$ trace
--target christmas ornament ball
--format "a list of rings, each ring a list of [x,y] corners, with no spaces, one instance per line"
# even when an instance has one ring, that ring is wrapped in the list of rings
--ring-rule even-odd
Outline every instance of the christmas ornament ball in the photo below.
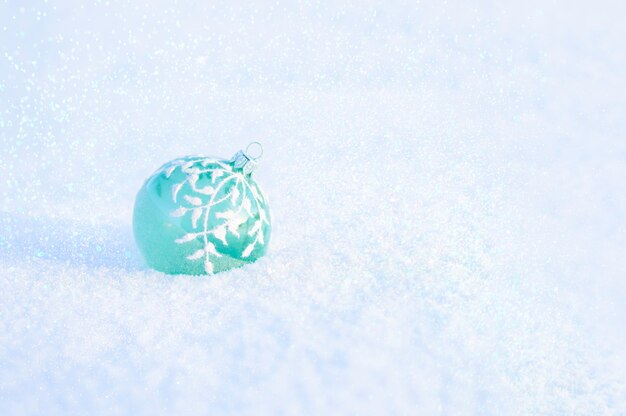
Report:
[[[271,219],[266,197],[252,176],[257,160],[263,154],[260,145],[254,142],[244,151],[239,151],[229,160],[200,156],[188,156],[168,162],[146,180],[136,197],[133,215],[133,230],[137,245],[148,265],[156,270],[170,274],[213,274],[253,262],[266,253],[271,233]],[[257,154],[253,158],[252,151]]]

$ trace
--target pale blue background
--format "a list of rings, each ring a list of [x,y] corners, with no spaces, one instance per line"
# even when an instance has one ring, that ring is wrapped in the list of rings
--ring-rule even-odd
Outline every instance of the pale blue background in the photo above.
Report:
[[[0,414],[347,414],[626,415],[626,158],[625,7],[623,1],[439,2],[341,2],[113,1],[1,1],[0,7]],[[145,269],[133,243],[130,220],[135,193],[154,169],[172,158],[197,153],[228,157],[254,139],[264,143],[265,152],[257,177],[270,199],[275,226],[269,255],[254,265],[210,278],[170,277]]]

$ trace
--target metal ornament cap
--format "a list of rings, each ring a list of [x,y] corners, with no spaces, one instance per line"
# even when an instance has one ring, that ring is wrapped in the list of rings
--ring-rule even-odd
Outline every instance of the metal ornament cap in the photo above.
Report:
[[[247,147],[245,151],[239,150],[233,157],[231,161],[236,169],[242,169],[244,173],[248,175],[252,173],[256,168],[257,164],[257,160],[261,158],[263,151],[261,144],[258,142],[251,142]]]

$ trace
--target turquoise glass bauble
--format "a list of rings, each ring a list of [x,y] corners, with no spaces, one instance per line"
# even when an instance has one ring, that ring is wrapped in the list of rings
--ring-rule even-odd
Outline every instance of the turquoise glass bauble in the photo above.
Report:
[[[252,173],[256,163],[246,152],[240,151],[232,159],[226,160],[200,156],[189,156],[174,160],[162,166],[144,183],[136,198],[133,216],[133,225],[135,240],[148,265],[156,270],[171,274],[211,274],[237,267],[253,262],[266,253],[271,234],[271,219],[266,197],[254,179]]]

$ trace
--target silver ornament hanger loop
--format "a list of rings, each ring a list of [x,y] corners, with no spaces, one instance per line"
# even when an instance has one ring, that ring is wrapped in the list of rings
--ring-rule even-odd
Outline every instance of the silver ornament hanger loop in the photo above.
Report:
[[[249,158],[253,160],[257,160],[261,158],[263,154],[263,148],[260,142],[254,141],[249,144],[246,148],[245,153]]]
[[[260,159],[263,154],[263,149],[261,143],[254,141],[256,142],[252,142],[247,146],[245,151],[240,150],[235,154],[231,160],[235,168],[243,170],[244,174],[251,174],[255,169],[257,165],[256,160]]]

